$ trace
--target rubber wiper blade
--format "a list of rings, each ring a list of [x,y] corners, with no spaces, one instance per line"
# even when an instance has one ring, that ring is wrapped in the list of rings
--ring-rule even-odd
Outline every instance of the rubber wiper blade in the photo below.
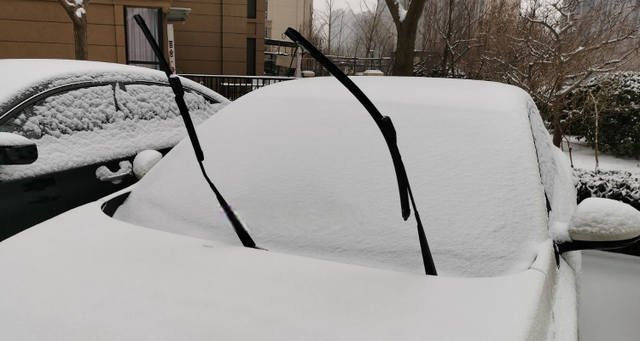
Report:
[[[168,78],[169,83],[175,95],[175,99],[181,116],[182,116],[192,145],[203,176],[209,185],[226,215],[243,246],[250,248],[263,249],[257,246],[240,220],[210,179],[207,174],[203,164],[204,155],[186,104],[184,100],[184,89],[179,77],[173,75],[170,68],[159,47],[148,28],[144,20],[140,15],[137,14],[133,17],[142,30],[154,53],[160,64],[161,69],[164,71]]]
[[[333,63],[312,44],[305,39],[299,32],[292,28],[288,28],[285,33],[290,39],[302,47],[350,91],[367,110],[379,128],[386,142],[392,158],[396,174],[400,199],[402,219],[407,220],[410,215],[411,210],[409,204],[409,200],[411,202],[416,220],[424,267],[426,275],[437,275],[437,273],[424,231],[424,229],[411,190],[406,172],[397,144],[397,138],[396,131],[391,120],[388,116],[383,116],[371,101],[354,82],[350,79]]]

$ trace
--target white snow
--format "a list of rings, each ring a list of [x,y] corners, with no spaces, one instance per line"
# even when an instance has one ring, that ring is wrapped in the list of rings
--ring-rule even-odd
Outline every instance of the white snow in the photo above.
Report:
[[[402,22],[404,21],[406,17],[407,11],[403,6],[400,1],[401,0],[395,0],[395,5],[396,5],[398,9],[399,21]]]
[[[119,162],[119,170],[113,172],[105,166],[101,166],[97,168],[95,174],[97,179],[101,180],[107,177],[123,174],[130,174],[132,170],[131,162],[125,160]],[[123,180],[119,179],[115,179],[117,180],[110,181],[115,184],[118,184]]]
[[[200,173],[189,142],[184,140],[141,180],[116,215],[139,226],[107,217],[96,202],[77,208],[0,243],[0,330],[10,339],[87,340],[99,335],[105,339],[204,340],[216,339],[307,340],[424,340],[528,340],[575,339],[576,304],[575,261],[565,262],[556,270],[552,244],[549,240],[541,172],[548,185],[554,208],[563,213],[564,175],[555,176],[552,169],[563,168],[557,149],[541,147],[545,165],[539,169],[528,121],[537,122],[530,98],[520,89],[498,84],[472,81],[374,77],[353,79],[369,94],[383,114],[393,117],[401,152],[441,277],[422,275],[414,220],[402,223],[393,168],[384,140],[365,110],[333,79],[298,80],[267,87],[236,101],[198,128],[206,157],[205,162],[209,175],[249,228],[256,242],[270,252],[237,247],[238,243]],[[277,251],[335,260],[341,263],[284,254]],[[549,144],[547,135],[536,137],[536,144]],[[204,236],[210,240],[185,237],[173,233]],[[80,130],[62,138],[90,132]],[[447,275],[490,278],[452,278]],[[143,102],[135,111],[145,113]],[[122,112],[129,108],[125,99]]]
[[[11,79],[11,82],[0,82],[0,112],[3,112],[41,91],[69,84],[103,82],[113,82],[118,81],[122,82],[140,80],[155,82],[167,83],[166,75],[159,71],[146,68],[137,67],[120,64],[88,61],[39,59],[2,59],[0,63],[1,74],[6,79]],[[209,94],[220,103],[228,102],[225,98],[215,93],[203,86],[187,79],[181,79],[182,83],[198,91]]]
[[[363,73],[364,76],[384,76],[384,73],[382,71],[378,70],[365,70]]]
[[[162,154],[160,152],[153,150],[144,150],[136,155],[134,159],[133,166],[133,171],[136,177],[140,179],[146,175],[162,158]]]
[[[571,220],[569,228],[569,232],[571,239],[575,240],[590,241],[600,241],[623,240],[634,238],[640,235],[640,212],[631,206],[615,200],[600,198],[587,198],[579,204],[576,211]]]
[[[576,191],[574,184],[570,166],[562,152],[557,147],[553,146],[548,133],[533,102],[529,102],[530,117],[532,128],[533,137],[536,142],[537,153],[541,175],[546,194],[549,200],[551,211],[549,214],[549,233],[552,239],[559,242],[564,242],[570,240],[567,230],[568,224],[576,208]]]
[[[75,15],[79,18],[81,18],[86,14],[86,10],[83,8],[79,8],[75,11]]]
[[[32,144],[32,142],[28,139],[22,136],[15,134],[8,133],[4,132],[0,132],[0,147],[16,146],[20,146]]]
[[[5,339],[13,340],[59,340],[88,340],[96,337],[112,340],[250,340],[424,340],[425,336],[435,340],[545,340],[549,310],[536,309],[547,288],[544,272],[529,270],[515,275],[474,279],[435,277],[375,269],[243,248],[151,230],[111,219],[100,211],[100,201],[68,212],[0,243],[0,328]],[[553,258],[549,248],[536,263]],[[532,321],[543,321],[541,327]]]
[[[586,146],[586,142],[577,140],[573,137],[568,137],[571,145],[571,155],[569,155],[569,149],[566,141],[563,141],[563,150],[566,156],[566,160],[572,161],[572,165],[576,168],[581,168],[591,171],[595,170],[595,152],[591,147]],[[599,153],[599,170],[621,170],[636,173],[640,172],[640,163],[637,159],[618,157]]]
[[[142,121],[143,124],[134,124],[124,121],[115,122],[107,125],[105,129],[77,132],[71,135],[64,135],[57,137],[46,135],[36,141],[39,151],[39,156],[37,161],[30,165],[4,165],[0,171],[0,181],[5,181],[35,176],[129,156],[146,149],[161,149],[168,148],[176,144],[186,136],[186,130],[180,117],[175,117],[171,119],[160,119],[156,118],[146,121]],[[202,123],[209,116],[191,115],[195,125]]]
[[[158,150],[175,146],[186,134],[186,129],[173,98],[173,93],[169,87],[138,85],[125,85],[126,92],[117,85],[115,93],[110,85],[75,90],[50,97],[14,119],[14,132],[30,138],[37,145],[39,152],[38,160],[30,165],[17,165],[3,166],[0,170],[0,181],[20,179],[130,156],[147,149]],[[184,97],[195,125],[200,124],[227,103],[213,104],[207,101],[199,94],[187,92]],[[118,104],[117,109],[114,103],[114,94]],[[208,89],[205,93],[217,95]]]
[[[402,222],[393,166],[383,138],[369,115],[347,90],[330,77],[281,83],[254,92],[231,104],[199,129],[205,155],[205,165],[211,178],[248,227],[257,244],[271,250],[375,267],[423,273],[414,219]],[[374,101],[382,113],[393,118],[398,135],[398,141],[439,273],[457,276],[493,276],[521,272],[528,268],[536,256],[538,243],[548,239],[547,214],[528,118],[530,98],[520,89],[495,83],[415,78],[367,77],[354,79]],[[188,141],[184,141],[147,175],[116,214],[118,218],[138,225],[235,244],[239,242],[201,175]]]

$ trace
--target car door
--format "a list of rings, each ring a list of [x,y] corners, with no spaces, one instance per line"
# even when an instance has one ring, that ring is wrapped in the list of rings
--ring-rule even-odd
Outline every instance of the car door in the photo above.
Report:
[[[186,135],[183,125],[169,87],[159,84],[128,82],[71,86],[38,96],[28,103],[22,105],[0,124],[0,131],[22,135],[34,141],[38,148],[38,160],[31,165],[0,165],[0,241],[33,225],[79,205],[93,201],[134,183],[138,180],[131,174],[132,162],[138,152],[148,149],[155,149],[165,153]],[[203,121],[217,110],[217,102],[194,91],[188,91],[185,97],[196,124]]]

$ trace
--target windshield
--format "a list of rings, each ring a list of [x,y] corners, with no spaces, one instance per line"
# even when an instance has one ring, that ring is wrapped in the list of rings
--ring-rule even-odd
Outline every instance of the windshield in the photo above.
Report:
[[[267,87],[237,100],[199,127],[208,172],[260,245],[270,250],[374,267],[421,273],[423,269],[413,221],[404,222],[398,218],[398,197],[394,171],[384,140],[360,104],[335,79],[320,78],[287,82]],[[491,276],[518,272],[527,269],[535,257],[539,241],[547,240],[546,208],[528,118],[527,104],[530,98],[517,88],[492,83],[454,80],[412,79],[384,77],[354,79],[379,109],[393,119],[399,136],[398,145],[402,151],[439,273],[460,276]],[[147,227],[235,244],[239,244],[223,213],[215,208],[215,199],[201,177],[188,141],[183,141],[140,182],[114,217]]]

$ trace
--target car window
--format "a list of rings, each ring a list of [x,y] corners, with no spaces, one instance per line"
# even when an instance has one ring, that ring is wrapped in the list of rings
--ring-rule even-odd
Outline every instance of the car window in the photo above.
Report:
[[[179,115],[179,111],[174,98],[175,96],[171,88],[165,86],[133,84],[116,87],[116,96],[118,109],[124,114],[125,119],[138,120],[148,120],[154,118],[165,119],[175,117]],[[185,101],[192,115],[201,115],[205,112],[213,110],[216,104],[199,94],[186,89],[184,97]]]
[[[144,149],[153,149],[158,150],[173,147],[187,134],[175,102],[172,90],[167,86],[139,84],[120,84],[116,83],[70,90],[53,94],[43,99],[38,100],[16,114],[0,126],[0,131],[14,133],[32,139],[38,147],[39,155],[37,162],[30,165],[16,165],[0,167],[0,181],[14,180],[103,162],[133,156]],[[221,105],[206,98],[201,94],[187,90],[185,100],[190,110],[195,125],[201,123],[218,110]]]
[[[117,114],[114,99],[114,93],[112,85],[105,85],[73,90],[51,96],[37,102],[18,113],[15,118],[11,119],[1,126],[1,131],[15,133],[33,139],[39,139],[46,135],[60,137],[64,134],[68,135],[80,131],[90,131],[103,128],[106,124],[114,122],[117,118]]]

